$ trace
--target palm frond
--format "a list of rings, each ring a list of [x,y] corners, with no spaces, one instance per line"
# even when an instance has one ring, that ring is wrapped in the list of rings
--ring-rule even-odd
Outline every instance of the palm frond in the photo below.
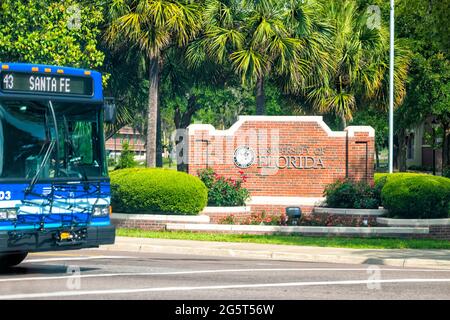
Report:
[[[230,59],[236,72],[241,75],[241,79],[244,84],[249,81],[252,83],[259,77],[263,76],[265,72],[267,64],[265,59],[259,52],[255,51],[251,48],[247,48],[233,52],[230,56]]]

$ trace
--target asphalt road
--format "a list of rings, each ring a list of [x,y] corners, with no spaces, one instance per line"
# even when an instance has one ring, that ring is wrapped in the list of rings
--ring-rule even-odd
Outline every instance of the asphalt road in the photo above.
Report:
[[[450,299],[450,270],[397,268],[385,266],[356,265],[256,260],[248,259],[166,254],[135,253],[96,250],[87,250],[30,254],[24,263],[0,275],[0,299],[176,299],[237,299],[241,300],[252,299],[276,300],[297,299]]]

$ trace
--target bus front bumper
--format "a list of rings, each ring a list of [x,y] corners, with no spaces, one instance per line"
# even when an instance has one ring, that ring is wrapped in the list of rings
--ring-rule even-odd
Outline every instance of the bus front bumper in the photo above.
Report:
[[[22,251],[31,252],[50,251],[69,250],[73,250],[85,248],[95,248],[101,245],[113,244],[115,240],[115,227],[112,225],[109,226],[76,228],[68,230],[66,229],[47,229],[40,231],[36,230],[28,231],[0,231],[0,252],[18,252]],[[67,238],[63,235],[70,235]]]

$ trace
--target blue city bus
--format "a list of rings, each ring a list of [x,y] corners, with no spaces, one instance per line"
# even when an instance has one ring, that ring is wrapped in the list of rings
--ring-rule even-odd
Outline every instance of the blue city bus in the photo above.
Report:
[[[34,252],[91,248],[114,243],[116,230],[110,221],[110,189],[105,152],[103,127],[104,123],[114,121],[114,104],[104,102],[101,74],[94,71],[65,67],[32,64],[0,62],[0,268],[5,268],[16,265],[23,261],[29,252]]]

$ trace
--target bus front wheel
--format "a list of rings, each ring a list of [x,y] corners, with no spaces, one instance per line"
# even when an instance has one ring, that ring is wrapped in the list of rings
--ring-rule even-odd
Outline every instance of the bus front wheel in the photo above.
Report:
[[[3,253],[5,254],[0,253],[0,269],[5,269],[19,264],[27,257],[28,253],[29,252],[17,252],[13,253]]]

